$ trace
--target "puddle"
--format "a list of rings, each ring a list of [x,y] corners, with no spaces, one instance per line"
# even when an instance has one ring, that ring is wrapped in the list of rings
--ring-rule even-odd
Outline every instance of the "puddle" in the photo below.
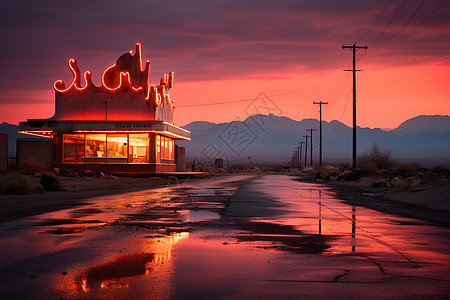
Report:
[[[220,219],[220,215],[216,212],[214,212],[206,210],[185,210],[183,211],[178,211],[180,212],[181,220],[184,222],[202,222],[212,220],[216,220]]]
[[[279,226],[289,226],[304,235],[312,238],[324,237],[322,242],[326,243],[325,253],[332,254],[344,254],[375,253],[384,257],[406,261],[448,261],[450,257],[449,251],[443,247],[442,242],[433,242],[439,239],[439,235],[443,237],[448,236],[448,229],[437,227],[428,227],[417,221],[381,213],[362,207],[350,206],[337,199],[332,190],[322,185],[296,181],[292,177],[280,175],[271,175],[252,181],[249,185],[254,197],[258,192],[263,197],[284,205],[273,209],[278,212],[264,218],[265,222],[275,224]],[[431,244],[435,248],[432,256],[423,257],[423,251],[417,247],[417,241],[428,240],[428,248]],[[439,232],[430,236],[423,231],[430,231]],[[268,241],[264,236],[260,241]],[[259,238],[252,237],[256,243]],[[258,233],[267,233],[264,229]]]
[[[350,295],[361,298],[369,294],[375,297],[386,291],[395,297],[433,295],[445,289],[449,273],[448,228],[425,226],[418,222],[342,203],[331,190],[318,184],[299,182],[288,176],[268,174],[245,185],[249,194],[241,193],[233,200],[240,203],[242,216],[228,216],[223,214],[226,207],[226,195],[231,195],[236,190],[228,185],[234,178],[218,178],[148,191],[101,197],[89,200],[86,206],[41,215],[27,220],[28,230],[16,223],[15,236],[0,240],[5,245],[0,254],[19,262],[13,266],[16,278],[5,277],[4,285],[9,294],[17,296],[25,283],[22,277],[32,275],[39,269],[38,275],[26,283],[31,295],[43,295],[42,292],[64,298],[144,298],[161,299],[184,298],[295,298],[302,294],[317,298],[346,298]],[[433,291],[428,294],[414,288],[421,286],[418,280]],[[250,176],[237,176],[234,180],[246,179]],[[23,252],[14,257],[15,248]],[[35,234],[44,230],[51,234]]]
[[[119,285],[113,281],[125,277],[140,275],[148,273],[148,263],[155,259],[155,255],[152,253],[141,253],[139,254],[123,255],[106,264],[90,268],[81,276],[74,281],[78,289],[81,289],[85,292],[89,292],[94,284],[96,288],[105,288],[118,287],[123,288],[129,286],[126,284]]]
[[[63,235],[78,233],[83,231],[84,229],[85,231],[85,227],[62,227],[64,228],[60,228],[44,231],[47,233]]]
[[[214,196],[215,194],[215,190],[211,189],[203,190],[197,190],[193,189],[188,192],[196,196]]]

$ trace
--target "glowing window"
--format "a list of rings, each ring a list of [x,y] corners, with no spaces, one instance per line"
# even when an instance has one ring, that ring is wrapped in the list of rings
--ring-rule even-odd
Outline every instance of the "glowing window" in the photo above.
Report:
[[[86,158],[106,158],[106,134],[86,134],[86,143],[85,154]]]
[[[132,163],[148,163],[149,161],[149,138],[148,134],[129,134],[129,162]]]
[[[161,160],[161,136],[157,135],[156,136],[156,161],[158,164]]]
[[[169,158],[170,160],[174,160],[175,159],[174,156],[175,151],[174,150],[174,141],[175,140],[171,139],[169,141]]]
[[[127,158],[128,146],[128,138],[127,134],[108,134],[107,137],[107,158]]]
[[[84,160],[84,135],[82,134],[64,134],[63,137],[63,161],[66,162],[83,162]]]
[[[169,138],[165,137],[165,141],[164,145],[165,149],[165,159],[168,160],[170,159],[169,143]]]

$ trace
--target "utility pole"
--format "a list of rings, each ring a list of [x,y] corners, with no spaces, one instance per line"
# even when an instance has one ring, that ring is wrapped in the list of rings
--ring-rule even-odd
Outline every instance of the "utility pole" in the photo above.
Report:
[[[357,47],[355,43],[351,46],[347,46],[343,45],[341,49],[351,49],[353,53],[353,69],[351,70],[343,70],[346,71],[352,71],[353,73],[353,147],[352,166],[354,170],[356,167],[356,113],[356,72],[359,71],[363,71],[361,70],[356,70],[356,51],[360,49],[365,49],[369,48],[365,45],[366,46],[358,46]]]
[[[303,146],[304,142],[298,142],[300,145],[300,150],[298,158],[299,158],[298,160],[299,164],[298,168],[299,167],[300,170],[301,164],[300,159],[301,155],[302,151],[302,144]]]
[[[306,129],[306,131],[310,131],[311,144],[310,149],[310,155],[311,161],[310,159],[311,164],[311,168],[313,165],[313,158],[312,160],[313,154],[313,142],[312,138],[313,136],[312,132],[317,130],[316,129],[310,128],[311,129]]]
[[[309,136],[307,135],[303,137],[305,137],[305,142],[306,140],[305,145],[305,168],[307,165],[307,152],[308,142],[308,138]]]
[[[319,105],[320,121],[319,125],[320,131],[319,133],[320,137],[319,155],[319,165],[322,165],[322,104],[328,104],[328,102],[324,102],[320,101],[318,102],[313,102],[313,104],[317,104]]]
[[[292,156],[292,161],[291,166],[292,170],[295,166],[295,160],[297,156],[297,153],[299,152],[295,151],[294,152]]]

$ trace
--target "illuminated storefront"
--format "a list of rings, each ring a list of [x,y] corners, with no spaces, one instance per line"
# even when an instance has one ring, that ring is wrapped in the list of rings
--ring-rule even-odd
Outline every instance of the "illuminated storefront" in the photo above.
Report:
[[[158,86],[148,84],[149,64],[148,60],[143,70],[141,59],[141,46],[137,43],[135,54],[132,50],[120,56],[116,63],[105,70],[101,76],[102,85],[98,87],[91,82],[91,72],[87,71],[83,74],[84,87],[81,83],[80,71],[74,58],[69,60],[69,68],[73,75],[73,80],[68,87],[60,79],[54,82],[56,108],[54,117],[47,119],[30,119],[25,122],[20,122],[20,132],[30,134],[51,137],[53,144],[53,164],[58,167],[65,167],[80,171],[88,169],[93,171],[116,172],[172,172],[176,171],[175,158],[175,140],[190,140],[190,132],[173,124],[174,101],[170,98],[168,91],[173,85],[174,73],[164,74]]]

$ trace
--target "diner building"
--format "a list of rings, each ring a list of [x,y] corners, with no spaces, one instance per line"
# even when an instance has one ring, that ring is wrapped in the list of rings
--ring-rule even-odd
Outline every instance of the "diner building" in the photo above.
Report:
[[[101,76],[101,86],[96,86],[92,83],[90,70],[81,75],[75,59],[69,59],[68,66],[74,77],[68,85],[60,79],[54,82],[55,98],[55,115],[48,119],[30,119],[19,124],[20,132],[35,135],[52,138],[52,163],[54,167],[64,167],[79,171],[87,170],[109,172],[146,172],[159,173],[176,171],[175,156],[175,140],[190,140],[190,132],[173,124],[174,102],[167,93],[173,87],[174,73],[164,74],[158,85],[149,85],[149,60],[143,67],[141,59],[141,45],[137,43],[135,51],[128,52],[119,57],[116,62],[105,70]]]

